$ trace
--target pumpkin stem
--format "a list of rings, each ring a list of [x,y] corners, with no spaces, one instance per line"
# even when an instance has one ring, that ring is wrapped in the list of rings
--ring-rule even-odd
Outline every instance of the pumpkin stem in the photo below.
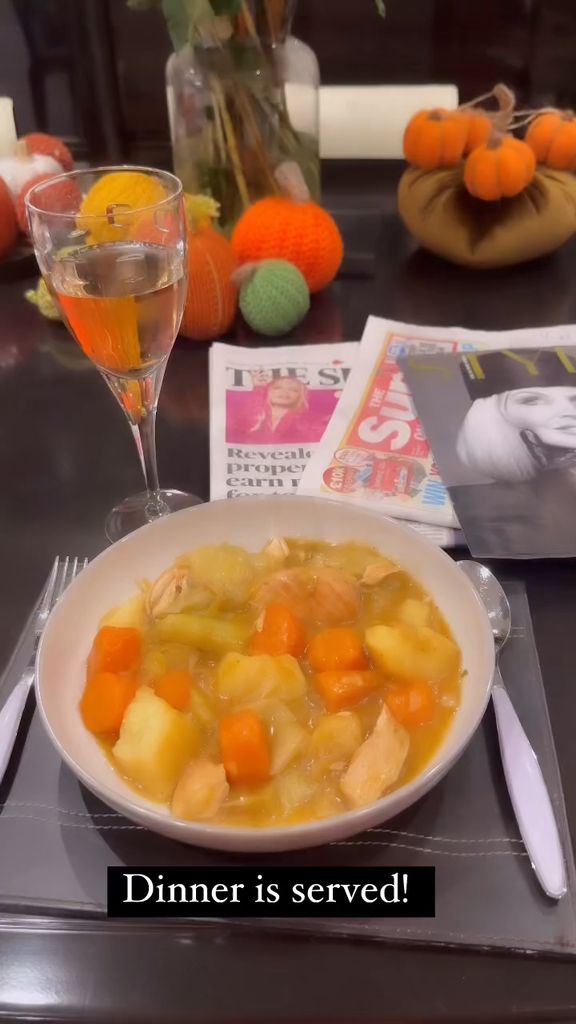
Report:
[[[250,261],[237,268],[231,275],[231,281],[239,287],[251,280],[254,274],[263,261]]]
[[[569,109],[561,110],[551,107],[545,107],[537,109],[530,109],[515,111],[511,123],[514,130],[525,126],[533,121],[541,115],[551,113],[558,114],[562,120],[568,121],[573,120],[575,116],[574,111]]]
[[[461,111],[467,110],[478,105],[480,103],[493,97],[495,93],[495,89],[490,90],[490,91],[480,95],[465,103],[459,105],[457,109]]]
[[[515,105],[515,94],[503,83],[498,83],[494,88],[494,95],[499,105],[499,109],[493,116],[493,122],[495,127],[499,130],[504,133],[507,129],[512,119]]]
[[[282,191],[290,197],[295,202],[303,203],[310,201],[310,193],[299,165],[294,161],[284,161],[275,168],[274,175]]]
[[[501,145],[506,135],[505,130],[499,127],[494,123],[489,137],[486,143],[486,147],[489,149],[496,149]]]
[[[515,101],[515,96],[511,89],[503,83],[497,83],[490,92],[485,93],[458,107],[458,111],[466,111],[475,108],[493,122],[494,126],[503,132],[506,131],[514,115]],[[483,107],[478,107],[480,103],[491,98],[495,99],[498,104],[498,110],[487,110]]]

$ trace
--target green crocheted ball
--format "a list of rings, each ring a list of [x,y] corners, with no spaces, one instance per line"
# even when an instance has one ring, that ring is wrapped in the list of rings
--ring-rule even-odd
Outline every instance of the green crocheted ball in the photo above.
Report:
[[[251,275],[241,286],[239,298],[240,309],[246,321],[252,329],[259,333],[270,336],[279,336],[287,333],[301,321],[309,309],[310,303],[309,290],[303,275],[293,264],[285,260],[269,259],[256,265]]]

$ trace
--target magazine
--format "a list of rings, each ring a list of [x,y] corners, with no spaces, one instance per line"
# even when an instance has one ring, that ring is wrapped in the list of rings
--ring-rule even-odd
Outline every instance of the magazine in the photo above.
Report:
[[[345,384],[358,349],[358,342],[265,348],[246,348],[220,343],[213,344],[210,351],[210,408],[211,498],[229,498],[243,495],[295,493],[306,464],[322,437]]]
[[[367,322],[358,353],[341,398],[320,445],[306,466],[299,489],[300,493],[320,494],[378,509],[386,514],[450,530],[458,524],[456,512],[434,459],[424,430],[411,399],[410,393],[397,362],[408,353],[427,355],[506,348],[544,346],[576,343],[576,328],[566,326],[502,332],[471,331],[461,328],[433,328],[370,317]],[[446,533],[442,543],[448,547],[454,534]]]
[[[508,558],[560,557],[576,556],[576,340],[574,345],[515,349],[450,355],[408,354],[399,362],[473,556],[481,558],[495,557]]]

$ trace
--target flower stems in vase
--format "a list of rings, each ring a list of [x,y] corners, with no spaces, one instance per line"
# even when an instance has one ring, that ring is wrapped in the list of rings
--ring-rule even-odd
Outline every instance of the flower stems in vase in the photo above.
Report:
[[[309,48],[288,35],[295,0],[203,0],[187,11],[204,12],[191,14],[186,46],[170,58],[167,75],[175,170],[189,192],[207,191],[220,203],[222,226],[231,228],[242,211],[255,200],[279,191],[274,175],[275,167],[289,158],[298,162],[314,198],[319,196],[319,166],[317,128],[318,77],[316,60]],[[296,124],[286,96],[286,84],[295,85],[297,117],[305,110],[304,124]],[[296,53],[298,60],[290,65],[290,52]]]

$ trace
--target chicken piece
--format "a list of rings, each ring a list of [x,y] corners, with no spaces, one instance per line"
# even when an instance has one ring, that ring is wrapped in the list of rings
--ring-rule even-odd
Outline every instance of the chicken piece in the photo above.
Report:
[[[162,573],[149,589],[146,595],[146,609],[151,618],[156,618],[168,612],[174,602],[190,585],[190,579],[188,569],[181,565],[176,565]]]
[[[284,538],[283,537],[273,538],[264,546],[262,553],[270,562],[282,565],[285,561],[289,554],[289,548]]]
[[[358,582],[351,576],[335,568],[302,566],[285,569],[275,572],[260,583],[253,594],[252,600],[260,609],[274,602],[279,602],[287,605],[293,613],[302,619],[311,619],[320,624],[334,625],[354,621],[358,616],[360,604],[360,591]]]
[[[214,817],[228,796],[229,788],[223,764],[217,764],[200,758],[189,763],[182,773],[173,793],[171,805],[172,812],[176,818],[187,820],[202,820]]]
[[[381,797],[399,778],[407,756],[410,742],[408,733],[395,719],[387,707],[383,705],[381,712],[372,732],[357,750],[340,781],[341,788],[349,804],[356,808],[371,804]]]
[[[303,567],[293,567],[275,572],[266,578],[257,586],[252,595],[252,601],[259,608],[264,608],[274,602],[279,602],[287,605],[293,613],[302,618],[306,618],[308,611],[308,600],[315,584],[314,575],[307,569]]]
[[[388,576],[397,573],[401,571],[400,567],[388,559],[382,558],[366,567],[360,579],[361,585],[370,586],[375,586]]]
[[[315,574],[316,578],[315,586],[310,601],[310,615],[319,623],[335,625],[356,621],[360,608],[360,591],[358,583],[353,577],[337,569],[325,567],[317,569]]]

